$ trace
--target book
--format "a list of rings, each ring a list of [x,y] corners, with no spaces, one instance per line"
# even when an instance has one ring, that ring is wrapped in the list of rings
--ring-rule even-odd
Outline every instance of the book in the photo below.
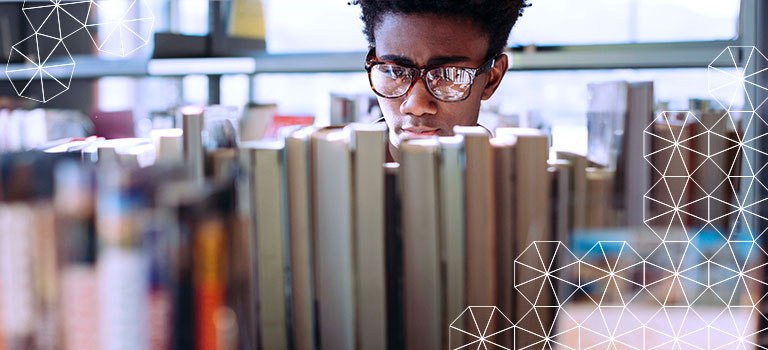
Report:
[[[224,181],[234,178],[236,174],[238,158],[238,149],[232,148],[221,148],[208,151],[206,157],[208,161],[205,162],[207,166],[206,173],[207,177],[216,181]]]
[[[313,211],[314,241],[315,288],[317,299],[317,314],[320,348],[326,349],[357,348],[355,317],[357,307],[355,303],[355,288],[353,243],[353,194],[352,161],[348,146],[349,136],[347,132],[338,128],[329,127],[319,130],[312,135]]]
[[[350,147],[352,155],[354,190],[354,242],[357,303],[357,329],[360,349],[387,349],[386,258],[385,233],[385,178],[384,167],[387,143],[387,126],[382,124],[350,124],[347,128],[350,134]]]
[[[272,139],[279,138],[280,130],[283,128],[299,126],[309,126],[313,125],[314,121],[314,116],[296,116],[274,115],[271,122],[267,127],[263,137],[266,139]]]
[[[490,137],[483,127],[454,127],[454,133],[463,136],[466,161],[465,185],[466,215],[466,286],[466,304],[474,306],[487,305],[495,305],[497,300],[496,259],[496,222],[494,204],[494,167],[493,150],[490,143]]]
[[[0,288],[0,298],[3,308],[1,317],[5,341],[9,348],[16,347],[23,348],[28,347],[33,338],[35,329],[36,303],[35,282],[33,272],[35,263],[32,256],[33,240],[30,230],[34,225],[34,213],[27,203],[0,203],[0,224],[7,229],[0,231]]]
[[[356,122],[361,123],[371,123],[380,118],[382,114],[375,96],[371,94],[345,94],[331,93],[330,111],[331,125],[338,125]]]
[[[194,264],[195,310],[195,348],[200,350],[218,348],[220,342],[216,327],[216,314],[225,304],[225,290],[224,271],[226,267],[223,263],[225,245],[224,240],[225,228],[221,221],[214,218],[202,220],[195,233],[194,240],[194,254],[196,258]]]
[[[405,347],[403,300],[403,266],[402,245],[403,239],[402,234],[400,168],[400,164],[395,162],[384,163],[385,175],[385,199],[386,219],[385,223],[387,287],[387,303],[388,307],[387,318],[387,329],[389,349],[401,349]]]
[[[549,176],[547,172],[549,151],[548,137],[536,129],[520,128],[498,128],[496,131],[497,137],[515,137],[514,172],[515,213],[516,223],[515,282],[516,286],[535,277],[531,269],[522,269],[517,266],[525,265],[543,268],[541,261],[551,261],[549,254],[554,252],[540,251],[535,255],[521,255],[535,241],[546,241],[552,239],[550,228],[550,189]],[[513,321],[518,322],[529,329],[537,329],[535,325],[529,323],[531,318],[524,318],[525,313],[531,309],[531,304],[518,294],[515,303],[515,314],[510,317]],[[531,342],[531,337],[518,332],[515,341],[515,346],[520,347]],[[539,327],[547,328],[552,319],[547,317],[546,312],[540,316]],[[550,305],[552,301],[544,297],[538,299],[538,305]],[[534,256],[540,256],[540,260],[533,259]]]
[[[654,117],[653,103],[654,97],[653,82],[638,82],[628,84],[628,110],[624,123],[623,142],[619,158],[619,166],[617,170],[617,181],[614,185],[614,192],[621,197],[624,220],[621,224],[633,227],[643,227],[647,201],[642,198],[650,186],[651,170],[644,158],[643,130],[651,123]]]
[[[313,233],[312,224],[312,189],[310,139],[312,129],[300,129],[291,133],[285,138],[288,208],[290,240],[291,276],[291,287],[293,310],[293,345],[295,349],[315,349],[316,329],[314,301],[314,284],[312,242]]]
[[[571,164],[571,172],[569,176],[571,183],[570,188],[572,189],[570,202],[571,222],[572,228],[578,230],[586,227],[586,211],[588,204],[586,197],[586,175],[587,161],[586,156],[570,152],[557,151],[556,155],[558,159],[568,160]]]
[[[257,347],[259,338],[258,323],[258,282],[256,277],[258,273],[257,268],[257,254],[255,224],[255,219],[252,213],[253,187],[250,172],[253,168],[252,161],[252,154],[238,149],[236,177],[234,185],[236,190],[235,197],[235,209],[238,232],[234,239],[241,250],[240,264],[234,266],[240,266],[244,275],[242,288],[247,300],[240,313],[248,322],[249,327],[240,331],[240,334],[244,334],[248,340],[247,344],[253,347]]]
[[[674,224],[675,230],[679,231],[684,226],[690,225],[692,217],[686,214],[681,215],[673,211],[675,207],[682,205],[688,206],[683,211],[695,209],[689,206],[693,187],[688,181],[693,169],[691,148],[694,147],[692,139],[695,119],[692,114],[685,112],[664,111],[658,116],[651,127],[653,136],[648,136],[653,151],[646,156],[652,169],[651,181],[652,185],[647,193],[651,199],[649,205],[650,215],[646,215],[646,223],[656,231],[669,232],[670,223]]]
[[[617,167],[618,157],[622,149],[625,128],[624,128],[629,102],[628,94],[629,86],[627,82],[621,81],[593,83],[587,85],[589,97],[587,116],[588,142],[588,160],[605,167],[613,169]]]
[[[572,182],[569,175],[572,173],[570,161],[564,160],[554,160],[549,162],[548,172],[550,173],[551,183],[552,204],[551,209],[553,235],[554,241],[562,242],[567,247],[571,245],[570,232],[572,232],[570,209],[572,191],[571,186]]]
[[[697,152],[705,154],[709,156],[692,175],[692,179],[710,197],[704,200],[694,204],[693,215],[709,220],[714,227],[721,232],[727,232],[728,220],[725,215],[734,209],[727,204],[733,203],[733,192],[730,188],[731,183],[727,179],[731,172],[734,159],[732,158],[734,153],[730,150],[736,146],[737,135],[728,132],[734,128],[727,111],[721,110],[701,113],[701,124],[697,125],[693,133],[698,135],[702,128],[709,132],[704,136],[696,139],[695,148]],[[739,169],[741,164],[737,164],[733,169]]]
[[[202,108],[194,106],[188,106],[181,109],[183,132],[184,154],[185,165],[189,167],[190,171],[194,178],[202,180],[204,176],[204,153],[202,135],[204,123],[203,115],[204,111]]]
[[[238,0],[234,0],[230,5],[229,19],[228,24],[228,34],[234,37],[238,37],[264,40],[266,37],[266,30],[264,9],[261,1]]]
[[[250,103],[243,109],[243,114],[240,120],[240,139],[242,142],[249,141],[256,141],[261,140],[264,136],[267,128],[271,123],[273,118],[277,113],[277,105],[273,104],[258,104]]]
[[[152,130],[150,133],[150,137],[155,146],[156,154],[156,163],[167,163],[174,164],[181,163],[184,157],[183,134],[183,130],[178,128],[172,129],[164,129]]]
[[[442,252],[441,276],[444,287],[445,302],[444,321],[440,328],[448,332],[453,320],[457,322],[454,326],[460,329],[466,329],[462,319],[456,320],[466,307],[465,287],[466,271],[466,226],[465,187],[464,174],[465,170],[464,139],[461,135],[438,138],[440,145],[438,153],[439,185],[439,198],[440,236]],[[444,334],[443,342],[447,341]]]
[[[504,315],[514,315],[515,309],[514,261],[516,257],[515,208],[514,168],[515,158],[515,146],[517,141],[515,137],[504,136],[491,139],[494,155],[496,229],[497,283],[498,302],[495,304]],[[496,343],[506,347],[511,347],[513,343],[512,332],[500,332],[497,336],[491,339]],[[485,334],[492,334],[502,330],[498,328],[506,325],[490,325],[496,327],[485,331]]]
[[[607,169],[592,167],[586,168],[587,192],[587,203],[589,203],[587,211],[587,228],[604,228],[614,226],[615,220],[615,215],[614,210],[611,205],[614,172]]]
[[[34,335],[36,345],[40,348],[55,348],[59,342],[60,334],[58,319],[60,315],[59,283],[58,263],[60,256],[58,250],[60,243],[55,231],[56,224],[53,206],[50,201],[31,204],[32,221],[28,231],[31,235],[31,253],[33,261],[32,268],[34,295],[36,296],[35,305],[36,310]]]
[[[273,142],[257,141],[242,144],[241,149],[251,154],[252,206],[255,227],[259,307],[258,321],[261,346],[271,349],[286,349],[290,347],[290,302],[288,298],[290,287],[290,279],[288,223],[285,170],[285,157],[284,144],[279,141]]]
[[[235,148],[240,143],[239,134],[239,120],[240,116],[236,107],[232,106],[213,105],[204,107],[203,112],[203,129],[201,133],[202,144],[205,150],[212,150],[220,148]]]
[[[442,343],[442,299],[440,265],[440,243],[439,236],[440,226],[438,200],[438,185],[437,152],[440,144],[435,138],[410,140],[400,145],[401,167],[402,218],[403,240],[405,343],[405,349],[436,349],[444,347]]]

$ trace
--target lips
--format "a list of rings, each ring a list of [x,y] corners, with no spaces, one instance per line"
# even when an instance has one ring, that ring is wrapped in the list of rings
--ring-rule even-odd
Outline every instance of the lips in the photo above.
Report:
[[[437,135],[437,133],[439,129],[429,128],[420,128],[414,127],[412,128],[406,128],[402,131],[408,135],[417,136],[430,136]]]

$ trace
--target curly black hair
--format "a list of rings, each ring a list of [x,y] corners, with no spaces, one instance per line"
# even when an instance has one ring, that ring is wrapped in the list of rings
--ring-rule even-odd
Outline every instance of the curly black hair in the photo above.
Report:
[[[362,14],[361,18],[365,25],[364,32],[370,45],[374,46],[375,38],[374,29],[380,22],[384,14],[431,14],[468,20],[489,36],[489,49],[487,59],[503,52],[506,46],[511,29],[523,13],[524,9],[531,5],[525,0],[356,0],[349,3],[358,4],[362,7]]]

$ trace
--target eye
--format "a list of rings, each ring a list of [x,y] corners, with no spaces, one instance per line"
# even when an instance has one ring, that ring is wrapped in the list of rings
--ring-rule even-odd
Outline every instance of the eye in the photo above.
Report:
[[[390,75],[394,78],[405,78],[409,76],[409,70],[403,67],[395,65],[390,65]]]

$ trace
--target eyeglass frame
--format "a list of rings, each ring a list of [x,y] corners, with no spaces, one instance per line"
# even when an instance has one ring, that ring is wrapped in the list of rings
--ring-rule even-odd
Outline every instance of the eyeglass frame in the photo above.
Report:
[[[381,97],[389,99],[395,99],[400,98],[409,94],[415,85],[418,79],[422,79],[427,90],[432,97],[442,102],[450,103],[463,102],[471,96],[472,88],[476,77],[489,71],[494,67],[497,60],[503,53],[495,56],[490,59],[477,68],[471,68],[443,65],[431,67],[420,68],[403,66],[394,62],[380,61],[376,60],[376,56],[375,47],[371,47],[366,57],[365,64],[365,68],[367,72],[370,86],[374,93]],[[458,100],[447,101],[436,96],[429,86],[425,78],[427,72],[438,68],[455,68],[462,69],[470,73],[470,86],[464,97]],[[390,64],[399,66],[410,70],[411,72],[418,71],[418,75],[415,75],[406,91],[401,95],[392,97],[383,95],[374,88],[371,73],[374,66],[383,64]]]

